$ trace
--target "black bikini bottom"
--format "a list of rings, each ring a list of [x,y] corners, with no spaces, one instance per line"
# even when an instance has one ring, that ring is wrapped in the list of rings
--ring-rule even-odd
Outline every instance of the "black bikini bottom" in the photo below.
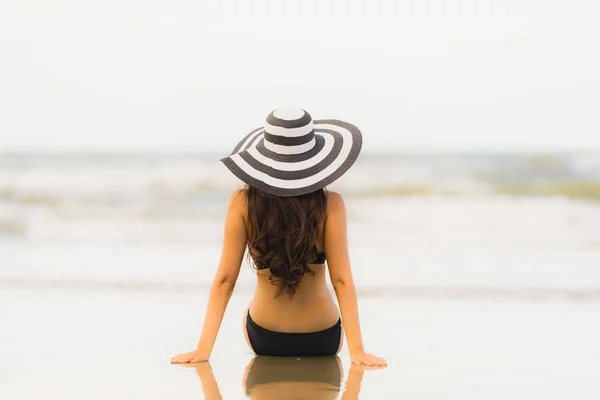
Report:
[[[247,334],[252,348],[257,355],[288,357],[295,357],[328,356],[335,355],[338,351],[341,339],[342,330],[340,318],[336,324],[329,328],[321,331],[306,333],[287,333],[271,331],[260,326],[255,323],[248,312],[246,323]]]

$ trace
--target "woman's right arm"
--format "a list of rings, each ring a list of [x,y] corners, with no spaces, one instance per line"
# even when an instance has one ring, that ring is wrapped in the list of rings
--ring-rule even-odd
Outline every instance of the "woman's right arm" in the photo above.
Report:
[[[331,281],[333,285],[340,308],[342,321],[351,358],[353,363],[359,365],[373,365],[382,366],[387,364],[385,360],[365,352],[361,334],[357,297],[351,270],[347,240],[347,229],[345,205],[341,195],[329,191],[328,200],[328,209],[325,230],[325,236],[324,245],[327,256],[327,262]]]
[[[245,201],[242,193],[238,191],[231,196],[228,206],[224,232],[224,240],[220,262],[212,283],[201,336],[196,350],[173,357],[171,363],[184,363],[204,361],[208,360],[212,351],[227,306],[234,289],[239,273],[246,246],[247,238],[243,215],[245,208]]]

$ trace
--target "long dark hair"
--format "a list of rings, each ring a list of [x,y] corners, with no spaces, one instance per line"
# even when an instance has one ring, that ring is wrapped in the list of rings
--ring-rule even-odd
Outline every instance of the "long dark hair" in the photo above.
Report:
[[[271,195],[251,186],[246,186],[245,190],[247,201],[247,225],[249,256],[253,258],[256,269],[269,269],[271,274],[269,278],[271,283],[280,286],[275,298],[285,293],[292,297],[295,293],[300,283],[302,277],[306,274],[315,275],[308,265],[316,260],[316,245],[318,238],[318,232],[325,219],[327,207],[327,194],[325,188],[302,196],[282,197]]]

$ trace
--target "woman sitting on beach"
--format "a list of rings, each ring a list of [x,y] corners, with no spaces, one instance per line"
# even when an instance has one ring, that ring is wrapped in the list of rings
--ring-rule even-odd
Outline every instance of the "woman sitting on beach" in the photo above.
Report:
[[[244,315],[244,331],[249,347],[258,355],[301,357],[335,355],[340,351],[345,333],[352,362],[359,365],[384,366],[386,361],[364,351],[359,320],[357,298],[348,255],[345,206],[340,194],[326,191],[325,187],[346,172],[356,160],[362,145],[361,132],[353,125],[337,120],[313,120],[307,112],[296,107],[274,110],[267,118],[264,127],[251,132],[235,147],[231,155],[221,160],[235,175],[247,184],[245,189],[234,192],[229,201],[225,224],[224,242],[219,266],[212,284],[201,337],[196,350],[172,358],[171,363],[185,363],[205,361],[209,359],[228,303],[238,277],[246,246],[257,270],[257,285],[254,297]],[[339,310],[327,286],[326,277],[327,269],[339,304]]]

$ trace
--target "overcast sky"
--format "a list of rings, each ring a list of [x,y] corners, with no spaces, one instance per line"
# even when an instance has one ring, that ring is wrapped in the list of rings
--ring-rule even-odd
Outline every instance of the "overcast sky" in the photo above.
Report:
[[[243,135],[261,124],[268,113],[279,106],[298,105],[317,118],[340,118],[354,123],[363,129],[366,150],[415,151],[480,150],[559,150],[600,148],[600,2],[589,0],[469,0],[369,1],[195,0],[1,0],[0,5],[0,150],[24,149],[45,150],[230,150]]]

